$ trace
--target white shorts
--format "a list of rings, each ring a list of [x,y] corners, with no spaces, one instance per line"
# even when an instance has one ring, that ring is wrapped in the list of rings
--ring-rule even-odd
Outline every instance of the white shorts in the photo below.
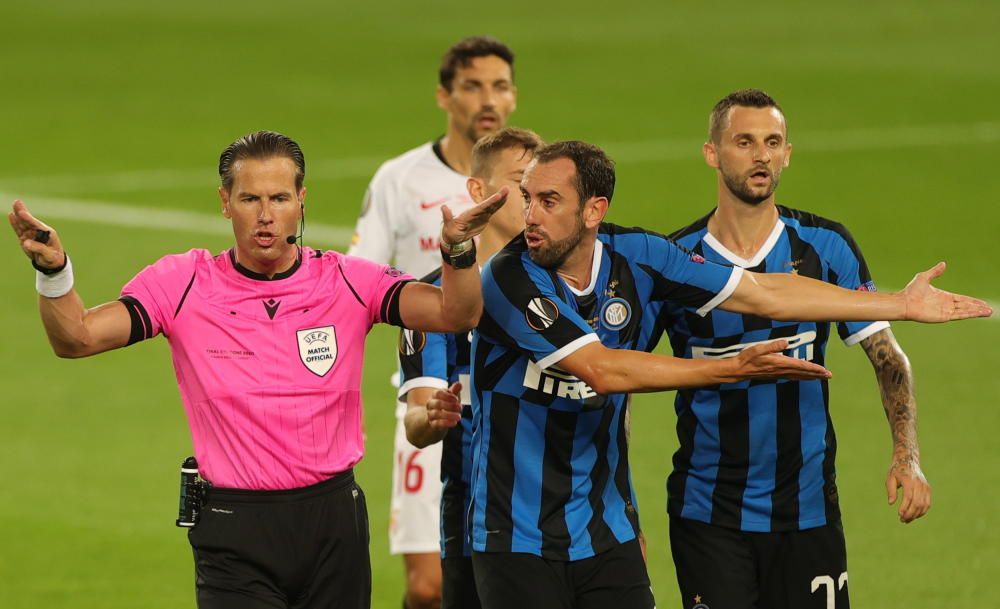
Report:
[[[440,509],[441,487],[440,467],[442,452],[442,443],[438,442],[424,449],[415,448],[405,437],[405,430],[402,418],[397,418],[394,446],[393,479],[389,533],[390,554],[409,554],[440,553]]]

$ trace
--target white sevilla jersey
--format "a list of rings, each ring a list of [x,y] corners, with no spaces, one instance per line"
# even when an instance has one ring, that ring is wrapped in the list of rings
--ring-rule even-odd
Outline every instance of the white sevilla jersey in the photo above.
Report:
[[[419,278],[441,265],[439,246],[442,221],[441,206],[445,203],[456,216],[474,204],[466,189],[466,178],[448,166],[440,155],[435,143],[429,142],[383,163],[370,182],[348,254],[362,257],[385,264],[390,262],[403,271]]]

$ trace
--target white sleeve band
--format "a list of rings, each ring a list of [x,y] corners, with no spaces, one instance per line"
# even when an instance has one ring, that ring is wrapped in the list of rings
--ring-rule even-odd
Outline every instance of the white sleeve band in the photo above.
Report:
[[[880,331],[891,327],[887,321],[877,321],[870,324],[859,331],[848,337],[843,341],[846,346],[852,346],[858,343]]]
[[[735,265],[727,282],[721,291],[716,294],[711,300],[696,311],[699,316],[704,317],[719,305],[730,297],[736,289],[744,273],[744,268]]]
[[[74,283],[72,264],[67,254],[66,257],[66,265],[61,271],[48,275],[36,270],[36,290],[42,296],[49,298],[57,298],[65,295],[73,289]]]

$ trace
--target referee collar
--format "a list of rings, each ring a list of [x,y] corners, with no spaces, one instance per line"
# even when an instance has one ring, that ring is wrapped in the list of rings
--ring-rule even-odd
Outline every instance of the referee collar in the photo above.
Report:
[[[302,255],[301,248],[298,248],[296,258],[292,266],[283,272],[277,273],[270,277],[264,274],[253,271],[245,267],[238,262],[235,255],[235,248],[229,250],[229,257],[234,269],[241,274],[251,279],[259,281],[274,281],[284,279],[293,275],[301,265],[301,259]]]

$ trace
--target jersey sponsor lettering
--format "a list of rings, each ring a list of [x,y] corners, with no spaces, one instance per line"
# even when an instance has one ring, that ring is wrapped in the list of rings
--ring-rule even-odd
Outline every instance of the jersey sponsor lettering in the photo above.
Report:
[[[527,361],[523,383],[524,387],[561,398],[583,401],[583,410],[589,410],[603,406],[605,400],[583,381],[576,377],[564,372],[553,366],[543,371],[534,361]]]
[[[771,343],[779,339],[766,340],[744,343],[739,343],[729,346],[716,348],[701,346],[691,346],[691,357],[697,359],[725,359],[738,356],[745,349],[757,345]],[[782,339],[788,341],[788,348],[783,351],[784,355],[795,358],[810,361],[814,359],[814,343],[817,337],[817,333],[814,329]]]

